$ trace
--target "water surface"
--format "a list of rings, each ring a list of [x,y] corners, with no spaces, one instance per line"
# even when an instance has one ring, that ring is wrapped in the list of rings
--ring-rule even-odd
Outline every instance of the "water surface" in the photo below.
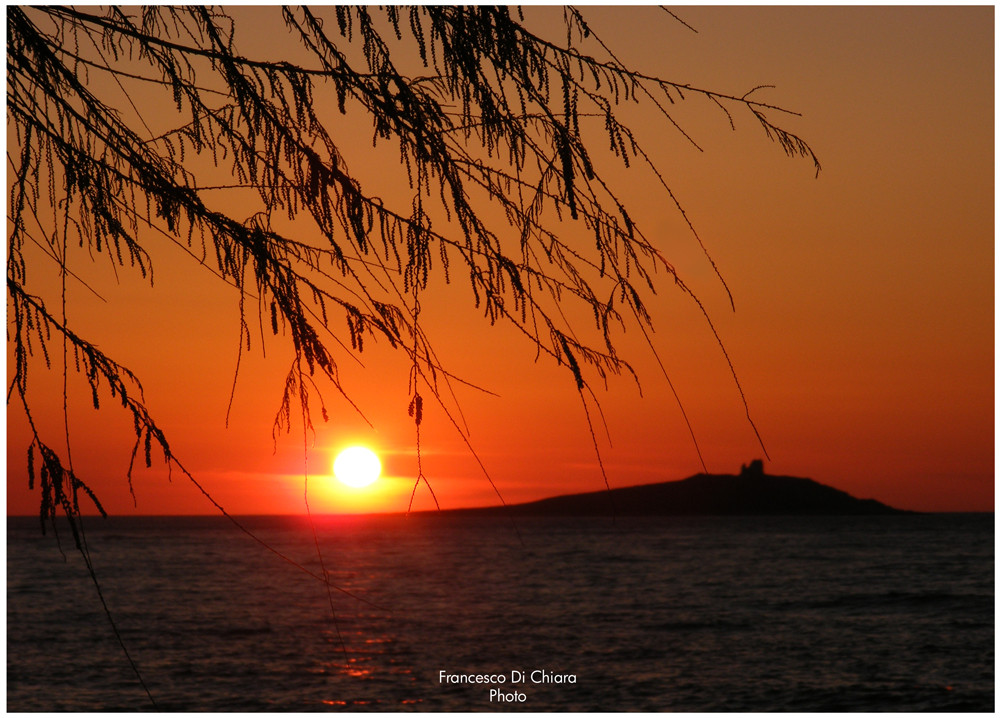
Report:
[[[88,519],[87,541],[102,589],[118,629],[161,711],[484,710],[587,711],[992,711],[994,706],[994,523],[992,514],[876,517],[760,517],[624,519],[517,519],[520,540],[507,519],[441,516],[330,518],[315,521],[325,568],[340,591],[328,594],[323,584],[264,549],[221,517]],[[64,533],[61,550],[52,535],[41,536],[37,518],[8,520],[7,611],[8,711],[144,710],[152,707],[116,641],[80,555]],[[310,525],[300,518],[245,518],[256,535],[318,576],[322,573]],[[505,684],[441,682],[441,672],[467,682],[479,675]],[[516,703],[491,700],[491,688],[515,697]],[[526,681],[512,685],[512,672],[522,672]]]

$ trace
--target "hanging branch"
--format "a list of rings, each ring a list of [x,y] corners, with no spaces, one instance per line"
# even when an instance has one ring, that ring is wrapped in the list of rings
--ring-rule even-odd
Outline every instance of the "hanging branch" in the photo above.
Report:
[[[648,339],[654,329],[647,303],[665,278],[702,308],[657,244],[643,232],[594,158],[607,151],[625,168],[648,164],[700,244],[692,225],[634,130],[618,119],[622,103],[642,103],[695,147],[693,136],[670,115],[674,104],[700,98],[728,117],[747,112],[786,154],[820,164],[805,141],[768,119],[786,110],[754,99],[756,88],[741,95],[697,88],[625,67],[575,8],[564,9],[565,41],[556,42],[531,29],[520,9],[487,6],[280,8],[294,60],[258,59],[242,51],[237,30],[246,11],[154,6],[137,11],[49,6],[8,8],[7,93],[9,146],[8,337],[15,372],[8,393],[32,413],[27,387],[34,355],[47,364],[52,334],[64,337],[97,407],[102,396],[118,399],[133,419],[136,437],[128,476],[141,446],[148,466],[155,444],[169,465],[174,459],[165,436],[149,414],[138,379],[46,308],[53,299],[34,289],[28,244],[60,262],[65,277],[77,276],[57,250],[67,239],[87,250],[77,254],[153,281],[152,241],[165,235],[238,291],[240,359],[253,324],[289,340],[295,356],[276,414],[274,433],[288,432],[298,407],[308,428],[320,378],[350,402],[337,363],[378,341],[411,355],[411,411],[419,433],[425,390],[444,406],[437,378],[452,381],[418,322],[417,296],[434,281],[467,280],[471,302],[490,323],[509,323],[542,355],[562,365],[585,402],[591,381],[634,372],[614,344],[617,331],[637,328]],[[387,200],[351,170],[339,121],[345,115],[370,120],[373,144],[394,147],[409,190],[405,203]],[[82,494],[100,508],[96,495],[61,460],[51,441],[34,432],[28,473],[38,453],[41,516],[51,522],[57,509],[77,517]],[[134,102],[128,88],[160,93],[161,105]],[[172,128],[152,127],[153,111],[159,119],[177,115]],[[592,325],[573,319],[571,307],[593,316]],[[253,200],[234,210],[232,192]]]

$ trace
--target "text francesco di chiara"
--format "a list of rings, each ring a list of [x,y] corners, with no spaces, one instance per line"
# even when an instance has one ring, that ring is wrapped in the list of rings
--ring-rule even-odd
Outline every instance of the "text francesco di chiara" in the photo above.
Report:
[[[577,683],[577,678],[575,674],[560,674],[537,668],[529,673],[519,670],[512,670],[509,675],[504,673],[486,674],[449,673],[443,670],[439,671],[439,683],[456,684],[515,684],[528,682],[537,684],[548,683]]]

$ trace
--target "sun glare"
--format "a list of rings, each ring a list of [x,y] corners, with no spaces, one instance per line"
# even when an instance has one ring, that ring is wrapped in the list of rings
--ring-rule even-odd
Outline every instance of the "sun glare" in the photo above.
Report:
[[[381,472],[381,464],[375,453],[364,447],[355,446],[341,451],[337,456],[333,465],[333,471],[336,478],[345,485],[356,488],[366,487],[373,483],[379,476]]]

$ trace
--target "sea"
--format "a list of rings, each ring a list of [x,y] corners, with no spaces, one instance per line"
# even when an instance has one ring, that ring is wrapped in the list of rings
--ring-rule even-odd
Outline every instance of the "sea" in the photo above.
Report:
[[[865,712],[904,711],[993,712],[995,705],[994,517],[991,513],[847,517],[517,518],[415,514],[408,517],[237,517],[238,526],[225,517],[127,517],[84,520],[85,539],[93,576],[66,527],[43,536],[38,518],[7,519],[7,711],[516,712],[520,711]]]

